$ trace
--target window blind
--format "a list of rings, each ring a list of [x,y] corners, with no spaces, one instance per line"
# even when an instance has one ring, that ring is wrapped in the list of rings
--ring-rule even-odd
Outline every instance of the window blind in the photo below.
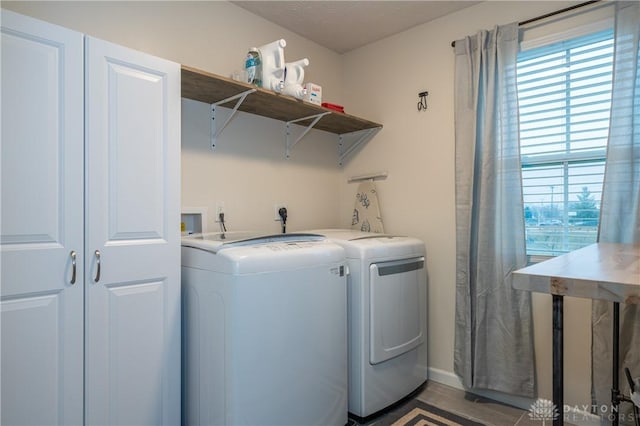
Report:
[[[518,93],[523,196],[525,217],[527,254],[532,255],[558,255],[587,245],[596,241],[609,123],[613,59],[613,32],[609,30],[521,52],[518,58]]]

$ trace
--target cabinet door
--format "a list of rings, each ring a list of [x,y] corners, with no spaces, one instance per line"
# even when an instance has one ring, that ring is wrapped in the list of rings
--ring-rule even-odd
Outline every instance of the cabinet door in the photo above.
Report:
[[[0,307],[1,363],[1,424],[81,424],[83,412],[83,113],[83,35],[78,33],[3,10],[1,40],[1,216],[0,239],[1,269]],[[73,279],[72,252],[76,252],[74,284]]]
[[[87,260],[86,307],[86,418],[87,424],[128,425],[155,425],[180,424],[180,243],[179,239],[180,85],[180,65],[102,41],[86,37],[86,68],[86,251]]]

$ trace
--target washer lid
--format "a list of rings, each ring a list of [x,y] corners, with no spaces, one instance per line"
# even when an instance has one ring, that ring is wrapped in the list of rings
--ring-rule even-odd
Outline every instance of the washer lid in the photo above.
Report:
[[[370,261],[374,259],[395,259],[411,257],[426,256],[426,250],[424,242],[416,238],[404,236],[385,234],[380,234],[353,230],[337,229],[310,230],[309,232],[325,236],[328,240],[345,248],[348,258],[357,259],[366,259]]]
[[[331,239],[341,240],[348,241],[352,241],[364,239],[377,238],[392,238],[399,237],[395,235],[367,232],[355,230],[345,229],[321,229],[315,230],[308,231],[315,234],[319,234]]]
[[[262,234],[254,232],[228,232],[226,233],[211,233],[194,235],[182,238],[181,246],[198,248],[204,250],[214,253],[227,248],[255,245],[284,242],[321,241],[327,240],[324,236],[316,234],[308,233],[272,234]]]

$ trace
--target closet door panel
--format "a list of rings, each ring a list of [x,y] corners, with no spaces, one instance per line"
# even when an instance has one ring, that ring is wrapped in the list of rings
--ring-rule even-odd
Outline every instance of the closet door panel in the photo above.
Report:
[[[86,345],[87,395],[86,416],[88,424],[141,425],[178,424],[180,411],[180,254],[179,250],[180,72],[179,65],[95,39],[87,38],[86,56],[87,182],[86,194],[87,250]]]
[[[166,299],[164,292],[167,283],[162,281],[137,282],[129,282],[125,285],[108,286],[108,322],[106,326],[110,331],[107,351],[109,364],[116,367],[110,373],[110,394],[106,396],[112,405],[109,417],[114,420],[113,424],[163,424],[163,406],[157,402],[162,401],[163,384],[162,375],[165,368],[163,361],[166,351],[163,343],[168,339],[158,330],[163,323]],[[128,365],[136,368],[121,368]],[[135,322],[130,321],[135,317]]]
[[[62,298],[61,291],[53,294],[31,295],[14,299],[4,298],[2,305],[2,424],[66,424],[64,418],[64,370],[59,366],[64,353]],[[82,402],[82,390],[78,389],[78,402]],[[80,405],[78,413],[82,413]]]
[[[138,244],[142,241],[160,243],[166,242],[168,222],[168,216],[164,174],[169,140],[165,136],[165,118],[163,97],[166,97],[164,75],[133,64],[122,64],[115,61],[107,62],[109,88],[107,101],[110,107],[107,125],[107,131],[110,136],[108,143],[108,187],[111,197],[107,204],[108,222],[108,238],[110,242],[121,241],[130,241],[134,244]]]
[[[2,129],[0,158],[1,206],[0,251],[2,263],[0,297],[1,393],[2,397],[1,424],[81,424],[83,400],[83,86],[83,35],[75,32],[3,10],[2,15],[1,54]]]

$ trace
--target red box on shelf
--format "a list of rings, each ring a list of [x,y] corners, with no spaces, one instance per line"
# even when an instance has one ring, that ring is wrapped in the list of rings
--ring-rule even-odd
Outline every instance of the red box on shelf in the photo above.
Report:
[[[322,107],[333,110],[339,112],[344,113],[344,107],[340,105],[330,103],[326,102],[323,102],[321,105]]]

